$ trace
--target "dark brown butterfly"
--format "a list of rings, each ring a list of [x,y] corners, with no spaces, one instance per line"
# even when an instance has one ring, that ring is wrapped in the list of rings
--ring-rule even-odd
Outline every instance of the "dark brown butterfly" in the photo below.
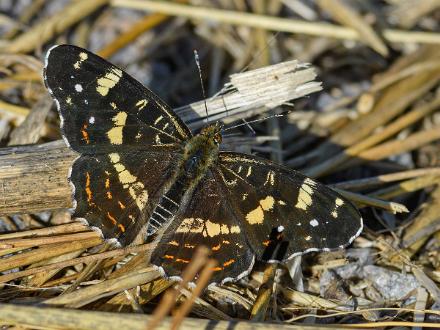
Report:
[[[46,85],[58,105],[64,139],[69,146],[80,154],[73,165],[69,179],[74,189],[75,216],[86,219],[91,226],[99,228],[106,239],[115,239],[123,246],[155,239],[157,245],[152,254],[151,262],[162,269],[167,276],[178,277],[190,260],[195,248],[200,245],[208,246],[218,263],[211,282],[223,282],[247,275],[256,258],[271,262],[282,261],[310,251],[322,251],[343,247],[352,242],[362,231],[362,220],[358,211],[348,200],[329,188],[295,171],[264,159],[245,154],[219,151],[222,127],[218,124],[209,125],[195,136],[176,114],[152,92],[122,70],[84,49],[69,45],[51,47],[47,55],[44,74]],[[267,253],[274,232],[281,234],[282,254],[276,257]]]

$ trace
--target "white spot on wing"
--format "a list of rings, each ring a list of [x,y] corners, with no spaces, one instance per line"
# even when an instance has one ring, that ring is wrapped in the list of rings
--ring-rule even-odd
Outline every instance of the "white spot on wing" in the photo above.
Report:
[[[81,84],[77,84],[74,86],[76,91],[78,92],[82,92],[83,90],[83,88]]]
[[[89,123],[92,124],[96,123],[95,122],[95,117],[91,116],[89,119]]]
[[[314,219],[310,221],[310,225],[313,227],[315,227],[319,225],[319,222],[315,219]]]

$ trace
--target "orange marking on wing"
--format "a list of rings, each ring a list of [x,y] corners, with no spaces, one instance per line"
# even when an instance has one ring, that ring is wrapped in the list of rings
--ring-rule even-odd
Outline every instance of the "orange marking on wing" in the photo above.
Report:
[[[263,241],[262,244],[267,247],[268,246],[270,245],[270,240],[265,240],[267,241]]]
[[[116,219],[108,212],[107,211],[107,216],[111,221],[113,224],[114,225],[118,224],[117,223]]]
[[[121,209],[125,209],[127,207],[120,201],[118,201],[118,203]]]
[[[81,130],[82,136],[83,136],[83,140],[85,140],[86,144],[89,144],[90,142],[89,135],[87,131],[88,124],[84,124]]]
[[[214,251],[218,251],[221,247],[221,244],[219,244],[217,245],[212,247],[213,252]]]
[[[109,178],[106,178],[105,184],[105,188],[108,189],[110,186],[110,182]]]
[[[214,271],[220,271],[224,269],[221,267],[215,267],[211,269]]]
[[[90,181],[90,176],[89,172],[86,172],[86,183],[85,192],[86,190],[88,204],[91,205],[92,196],[92,192],[90,188],[90,184],[91,180]]]
[[[224,263],[223,264],[224,267],[227,267],[234,263],[236,261],[233,259],[231,259],[229,260]]]
[[[118,224],[119,229],[120,227],[121,232],[125,232],[125,228],[122,224]]]
[[[167,259],[174,259],[174,256],[170,255],[164,255],[164,258]]]
[[[225,244],[230,244],[230,241],[226,240],[223,240],[222,243]]]
[[[179,246],[179,243],[176,241],[171,241],[167,244],[175,246]]]
[[[108,199],[112,199],[112,195],[110,191],[107,191],[107,197]]]
[[[177,262],[186,263],[186,264],[190,262],[191,261],[184,259],[179,259],[181,258],[174,260]]]

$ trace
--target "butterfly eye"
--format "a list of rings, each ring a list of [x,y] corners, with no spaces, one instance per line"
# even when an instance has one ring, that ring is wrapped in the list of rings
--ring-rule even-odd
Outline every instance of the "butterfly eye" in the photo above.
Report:
[[[214,141],[218,146],[222,141],[222,135],[219,133],[215,135],[214,137]]]

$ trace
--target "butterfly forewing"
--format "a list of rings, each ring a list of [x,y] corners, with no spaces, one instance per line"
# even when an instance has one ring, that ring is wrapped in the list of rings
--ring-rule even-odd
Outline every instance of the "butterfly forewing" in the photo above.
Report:
[[[46,85],[57,102],[62,122],[62,128],[65,138],[72,149],[82,153],[102,153],[133,148],[145,148],[150,149],[159,148],[164,145],[173,145],[189,138],[191,134],[189,130],[170,108],[153,93],[125,72],[96,55],[81,48],[70,45],[60,45],[52,48],[47,55],[44,73]]]
[[[218,264],[214,269],[213,276],[210,281],[220,283],[246,275],[254,263],[254,254],[249,248],[240,220],[236,218],[228,199],[224,198],[224,191],[209,171],[206,177],[199,183],[186,207],[181,209],[165,232],[152,255],[152,263],[163,268],[166,274],[170,276],[179,276],[190,261],[196,248],[203,245],[211,249],[211,256],[217,260]]]
[[[358,211],[350,202],[331,189],[297,172],[266,160],[248,155],[224,152],[220,154],[219,163],[217,170],[217,179],[222,182],[226,190],[225,196],[232,206],[235,215],[241,222],[241,226],[245,233],[252,250],[256,253],[257,259],[276,260],[284,260],[307,251],[314,251],[338,248],[348,245],[360,232],[362,228],[362,220]],[[274,232],[282,234],[283,254],[274,256],[267,253]]]

